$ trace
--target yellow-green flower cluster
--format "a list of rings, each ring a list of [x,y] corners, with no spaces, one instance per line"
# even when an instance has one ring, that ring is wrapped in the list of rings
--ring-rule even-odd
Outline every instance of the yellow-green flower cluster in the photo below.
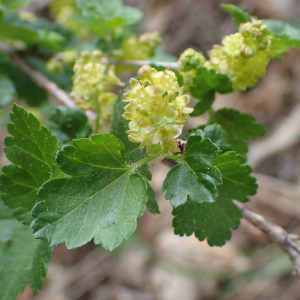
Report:
[[[109,66],[101,61],[102,55],[101,51],[95,50],[91,54],[86,51],[82,51],[79,58],[76,62],[74,66],[73,87],[71,95],[73,96],[78,105],[85,109],[92,109],[98,107],[99,102],[104,102],[100,99],[106,99],[104,94],[108,92],[113,85],[125,86],[116,75],[114,70],[114,66]],[[105,103],[108,101],[104,101]]]
[[[202,52],[199,52],[191,48],[187,48],[180,56],[178,62],[178,66],[184,79],[184,83],[187,90],[189,86],[192,85],[193,81],[193,77],[197,76],[196,75],[196,70],[198,66],[203,66],[207,59],[203,56]]]
[[[77,50],[73,49],[69,50],[67,50],[63,52],[57,54],[49,60],[47,62],[46,66],[49,72],[57,73],[62,72],[64,64],[65,65],[66,65],[73,69],[75,63],[79,56],[79,54]]]
[[[158,32],[154,32],[150,33],[143,33],[140,37],[130,36],[125,37],[122,42],[120,48],[113,51],[112,56],[118,59],[122,59],[143,60],[153,57],[155,53],[156,48],[161,44],[161,38]]]
[[[171,70],[160,71],[145,65],[140,68],[138,72],[140,80],[131,79],[129,92],[123,94],[126,99],[122,101],[128,102],[125,108],[123,119],[130,120],[129,125],[128,136],[130,140],[136,143],[141,143],[140,147],[149,146],[158,141],[165,152],[171,152],[178,151],[176,138],[181,134],[183,126],[186,122],[186,115],[194,111],[187,106],[190,100],[189,96],[183,93],[183,89],[179,86],[176,75]]]
[[[266,67],[272,56],[271,44],[273,38],[270,34],[268,27],[264,24],[262,20],[257,20],[253,19],[252,22],[242,23],[239,28],[239,32],[228,36],[225,36],[222,41],[223,46],[215,45],[213,49],[209,51],[210,60],[205,63],[206,67],[215,69],[219,73],[226,75],[230,78],[233,83],[233,88],[236,90],[244,90],[249,86],[253,86],[257,83],[258,79],[265,75]]]

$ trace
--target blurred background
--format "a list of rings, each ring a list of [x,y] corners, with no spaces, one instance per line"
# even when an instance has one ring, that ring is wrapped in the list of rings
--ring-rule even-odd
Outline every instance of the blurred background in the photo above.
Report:
[[[206,242],[200,242],[194,237],[178,237],[173,234],[171,207],[164,199],[161,190],[162,182],[169,168],[161,163],[152,167],[153,182],[162,214],[154,216],[147,212],[139,219],[137,231],[132,237],[113,252],[109,252],[91,243],[79,249],[69,250],[63,245],[55,248],[43,289],[39,295],[32,295],[28,288],[18,299],[21,300],[172,300],[300,300],[300,282],[292,275],[293,266],[287,255],[275,246],[269,244],[264,234],[244,221],[228,243],[223,248],[209,247]],[[233,107],[241,111],[253,114],[269,131],[266,137],[250,145],[249,158],[260,186],[258,194],[252,198],[249,206],[269,220],[281,226],[291,233],[300,234],[300,162],[299,149],[300,125],[300,49],[293,49],[282,61],[275,59],[269,64],[266,77],[260,81],[257,87],[227,95],[218,95],[215,107]],[[300,27],[300,0],[255,0],[233,1],[205,0],[124,0],[126,4],[138,7],[144,12],[145,17],[140,27],[140,32],[159,31],[163,38],[163,49],[160,60],[172,58],[165,53],[178,57],[186,48],[191,47],[204,53],[211,48],[213,44],[220,44],[223,36],[236,31],[230,16],[219,7],[221,3],[234,4],[248,8],[251,14],[261,18],[271,18],[283,20]],[[207,115],[190,120],[189,126],[193,127],[205,122]],[[43,10],[47,13],[47,6],[42,6]],[[1,157],[2,164],[6,163],[5,158]],[[3,128],[1,136],[7,135]],[[48,2],[41,0],[42,4]]]

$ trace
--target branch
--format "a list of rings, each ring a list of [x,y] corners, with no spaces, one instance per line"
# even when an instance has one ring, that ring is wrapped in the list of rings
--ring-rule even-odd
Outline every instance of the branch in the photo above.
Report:
[[[16,55],[12,49],[2,44],[0,44],[0,50],[6,53],[12,62],[18,67],[34,81],[37,85],[45,90],[52,96],[61,102],[68,107],[70,107],[74,105],[73,99],[64,91],[42,74],[32,68],[24,61],[21,58]]]
[[[249,209],[244,205],[236,201],[234,201],[236,205],[240,208],[244,218],[254,226],[261,230],[268,237],[269,241],[276,244],[284,251],[289,255],[291,259],[294,263],[294,270],[295,274],[300,281],[300,240],[299,236],[292,234],[288,234],[284,229],[279,226],[267,221],[264,217],[254,212]]]

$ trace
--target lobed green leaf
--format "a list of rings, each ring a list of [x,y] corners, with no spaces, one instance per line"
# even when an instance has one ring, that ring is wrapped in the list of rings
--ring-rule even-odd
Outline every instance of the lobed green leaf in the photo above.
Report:
[[[185,203],[189,199],[193,202],[197,203],[208,202],[213,202],[218,195],[218,191],[216,186],[222,183],[221,174],[217,168],[212,165],[217,156],[218,147],[212,143],[210,139],[203,139],[199,136],[191,136],[188,140],[184,154],[181,158],[180,164],[172,168],[168,173],[163,183],[162,189],[165,193],[165,199],[170,201],[172,206],[176,207]]]
[[[51,175],[58,147],[57,139],[53,136],[47,128],[41,126],[38,120],[32,114],[28,113],[25,109],[14,104],[11,116],[12,123],[8,123],[7,129],[11,135],[5,138],[5,146],[4,150],[8,159],[12,162],[12,164],[4,166],[0,178],[0,190],[3,194],[3,199],[6,205],[13,209],[17,209],[16,214],[26,223],[30,222],[30,218],[28,218],[28,214],[38,200],[37,191],[45,181],[49,180]]]
[[[61,106],[55,109],[51,115],[46,125],[49,130],[64,144],[69,142],[74,139],[85,138],[89,136],[92,132],[92,126],[88,123],[88,119],[85,113],[78,107],[74,106],[69,108]]]
[[[174,233],[181,236],[185,235],[189,236],[194,233],[197,238],[202,241],[206,238],[209,245],[212,246],[223,246],[231,237],[231,229],[238,229],[242,215],[238,207],[233,203],[231,199],[227,197],[221,186],[218,188],[219,194],[214,203],[197,203],[193,202],[189,199],[186,203],[173,209],[173,213],[174,217],[173,221]]]
[[[256,193],[258,186],[256,183],[256,179],[250,175],[252,172],[252,168],[248,165],[245,164],[246,160],[245,157],[235,152],[231,151],[218,156],[213,165],[217,167],[221,171],[223,183],[222,188],[224,194],[231,199],[237,200],[241,202],[245,202],[249,201],[248,196]]]
[[[232,83],[229,78],[225,75],[216,73],[214,69],[208,69],[204,67],[198,67],[196,73],[196,77],[193,78],[193,84],[190,88],[191,95],[195,98],[202,100],[195,105],[195,110],[190,116],[194,117],[202,114],[211,107],[212,104],[215,99],[215,93],[217,92],[222,94],[229,93],[233,91],[232,87]]]
[[[216,123],[221,124],[222,128],[226,130],[227,134],[227,141],[232,147],[232,149],[242,154],[247,153],[248,149],[247,145],[244,141],[261,137],[266,133],[266,130],[262,124],[255,122],[255,119],[252,115],[244,113],[240,113],[239,111],[229,108],[224,108],[215,112],[214,116]]]
[[[59,152],[58,159],[61,169],[72,177],[53,179],[45,183],[39,192],[42,201],[35,206],[33,214],[36,219],[33,223],[36,238],[48,238],[52,245],[57,245],[65,241],[68,248],[73,248],[81,246],[93,239],[96,244],[101,244],[105,248],[111,250],[118,246],[123,240],[128,238],[136,228],[137,218],[143,214],[147,200],[147,184],[141,175],[135,172],[134,166],[130,167],[125,164],[124,145],[118,141],[116,137],[106,134],[92,135],[92,140],[86,139],[74,140],[74,146],[67,146]]]

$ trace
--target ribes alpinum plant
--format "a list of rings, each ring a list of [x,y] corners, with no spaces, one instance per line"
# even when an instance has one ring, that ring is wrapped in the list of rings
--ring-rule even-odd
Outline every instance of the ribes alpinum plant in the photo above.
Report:
[[[160,213],[151,181],[152,176],[148,166],[163,161],[173,165],[162,184],[162,191],[172,207],[174,233],[181,236],[194,234],[201,242],[206,239],[209,246],[223,246],[231,237],[231,231],[237,229],[243,215],[234,201],[247,202],[258,188],[250,166],[246,163],[247,141],[261,137],[267,132],[252,116],[230,108],[214,110],[213,105],[216,93],[231,93],[253,87],[265,73],[271,58],[280,58],[293,47],[300,47],[300,31],[286,23],[274,20],[260,20],[234,5],[222,5],[232,16],[238,31],[226,37],[205,54],[190,48],[183,52],[176,63],[167,64],[155,61],[156,50],[162,42],[158,31],[134,35],[135,25],[139,23],[143,15],[138,9],[123,5],[122,0],[54,0],[49,5],[53,23],[19,8],[33,1],[0,0],[0,107],[5,108],[12,105],[4,151],[10,163],[3,167],[0,179],[0,251],[1,257],[0,300],[14,300],[28,285],[35,294],[41,289],[54,246],[64,243],[70,249],[82,246],[91,241],[109,250],[113,250],[134,233],[138,220],[147,208],[153,214]],[[56,107],[42,127],[39,121],[40,113],[36,110],[36,116],[22,107],[39,106],[42,102],[48,111],[52,106],[47,103],[47,93],[68,105]],[[189,119],[209,113],[209,122],[189,129],[187,135],[181,135]],[[124,80],[124,73],[131,74],[133,78]]]

